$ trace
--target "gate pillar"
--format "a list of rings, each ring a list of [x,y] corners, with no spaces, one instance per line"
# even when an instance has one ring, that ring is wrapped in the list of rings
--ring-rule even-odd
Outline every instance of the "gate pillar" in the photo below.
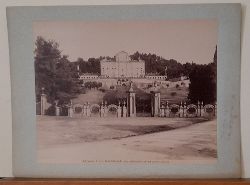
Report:
[[[70,104],[68,108],[68,117],[73,117],[73,104],[71,99]]]
[[[151,91],[151,116],[153,117],[160,116],[160,93],[157,89],[156,87],[156,83],[154,83],[154,90]]]
[[[122,112],[120,104],[120,102],[118,103],[117,112],[117,117],[120,118],[121,116],[121,112]]]
[[[156,91],[151,91],[151,116],[153,117],[160,116],[160,92]]]
[[[90,104],[91,103],[87,102],[86,109],[86,116],[89,117],[90,117],[91,113],[90,108]]]
[[[55,103],[55,108],[56,116],[60,116],[60,109],[58,105],[58,100],[56,100]]]
[[[41,115],[45,115],[45,113],[47,106],[47,98],[45,92],[44,94],[44,90],[46,89],[42,88],[41,97]]]
[[[122,107],[122,117],[127,117],[127,110],[125,100]]]
[[[127,102],[127,109],[128,117],[136,117],[136,106],[135,93],[132,86],[132,82],[130,85],[130,88],[128,92],[126,93],[128,93]]]

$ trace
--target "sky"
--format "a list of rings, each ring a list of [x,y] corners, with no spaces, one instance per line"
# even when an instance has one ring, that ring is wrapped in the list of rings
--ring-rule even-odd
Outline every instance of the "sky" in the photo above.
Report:
[[[205,19],[201,20],[167,20],[145,21],[84,21],[80,22],[70,21],[63,21],[59,22],[49,21],[39,21],[33,23],[33,35],[35,40],[37,36],[41,36],[48,40],[53,40],[59,43],[59,48],[62,52],[63,55],[68,55],[70,61],[75,61],[79,58],[87,59],[92,57],[107,56],[113,57],[117,53],[120,51],[125,51],[131,54],[135,53],[137,51],[141,53],[149,53],[159,55],[166,59],[174,59],[181,63],[192,62],[200,64],[206,64],[212,62],[217,42],[217,21],[212,19]]]

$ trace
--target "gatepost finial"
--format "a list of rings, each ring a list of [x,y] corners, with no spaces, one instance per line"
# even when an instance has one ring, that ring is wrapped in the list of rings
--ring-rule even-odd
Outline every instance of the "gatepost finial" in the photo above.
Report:
[[[43,86],[41,89],[41,93],[44,94],[45,94],[45,88]]]
[[[131,80],[130,85],[130,87],[129,92],[133,92],[133,85],[132,84],[133,82]]]

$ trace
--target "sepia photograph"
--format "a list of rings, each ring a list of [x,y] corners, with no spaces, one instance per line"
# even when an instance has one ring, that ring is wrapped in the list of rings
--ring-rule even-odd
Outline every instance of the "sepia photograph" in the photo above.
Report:
[[[189,19],[173,20],[126,20],[104,21],[33,21],[34,60],[36,104],[37,162],[53,164],[118,163],[173,163],[208,164],[217,162],[217,61],[218,23],[216,19]]]

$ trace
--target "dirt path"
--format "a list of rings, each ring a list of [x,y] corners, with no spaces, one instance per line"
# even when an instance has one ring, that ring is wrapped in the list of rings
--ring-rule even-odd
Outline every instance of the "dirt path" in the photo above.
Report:
[[[197,124],[186,127],[173,130],[149,134],[126,138],[92,142],[76,144],[67,144],[55,146],[52,148],[39,148],[38,154],[39,162],[54,163],[76,163],[99,162],[118,162],[122,161],[129,162],[143,162],[147,161],[172,162],[190,162],[188,161],[197,162],[215,162],[216,156],[216,120]]]
[[[49,148],[65,144],[72,144],[90,142],[109,140],[129,137],[136,136],[158,132],[166,131],[195,124],[200,122],[204,122],[205,120],[201,118],[170,118],[148,117],[124,118],[117,119],[112,117],[100,118],[91,117],[87,118],[70,118],[66,117],[44,116],[37,116],[37,122],[38,138],[39,148]]]

